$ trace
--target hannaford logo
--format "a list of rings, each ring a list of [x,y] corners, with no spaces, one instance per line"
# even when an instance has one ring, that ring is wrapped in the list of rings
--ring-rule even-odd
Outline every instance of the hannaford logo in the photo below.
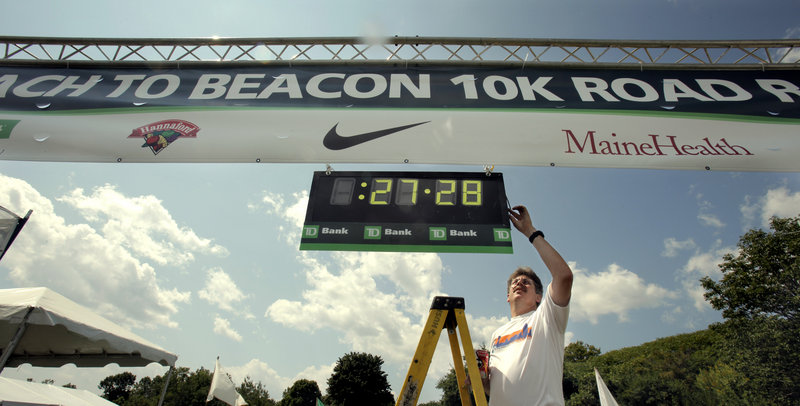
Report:
[[[141,148],[149,147],[155,156],[178,138],[195,138],[200,127],[188,121],[173,119],[175,120],[165,120],[153,123],[134,129],[128,138],[144,138],[145,142]]]

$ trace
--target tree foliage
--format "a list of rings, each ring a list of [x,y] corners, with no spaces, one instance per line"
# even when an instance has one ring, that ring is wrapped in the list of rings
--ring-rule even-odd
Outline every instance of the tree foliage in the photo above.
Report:
[[[166,376],[158,375],[152,378],[144,377],[134,383],[135,378],[133,374],[126,372],[107,377],[100,383],[99,388],[104,390],[103,397],[123,406],[154,406],[158,405]],[[206,404],[206,400],[214,373],[202,367],[194,372],[185,367],[178,367],[170,374],[163,404],[167,406],[227,406],[216,398]],[[249,406],[275,406],[276,404],[261,383],[254,383],[248,376],[237,389]],[[121,392],[124,396],[110,397]]]
[[[353,352],[345,355],[338,359],[331,376],[328,380],[327,394],[325,404],[331,406],[348,406],[369,405],[380,406],[393,404],[394,400],[386,374],[382,369],[383,360],[378,356],[365,353],[357,353]]]
[[[654,405],[800,405],[800,341],[797,314],[800,309],[800,218],[774,219],[770,222],[772,231],[750,230],[740,238],[737,253],[724,256],[720,268],[722,275],[720,279],[704,278],[700,281],[706,290],[706,298],[715,309],[722,311],[725,322],[713,324],[709,329],[660,339],[637,346],[600,354],[584,343],[572,343],[565,349],[564,392],[567,405],[595,405],[599,403],[593,369],[597,368],[619,404]]]
[[[585,361],[601,354],[601,350],[598,348],[580,341],[566,345],[564,356],[566,362],[576,362]]]
[[[277,402],[270,398],[268,392],[261,382],[255,383],[247,376],[237,389],[238,393],[243,397],[248,406],[276,406]]]
[[[704,379],[706,384],[719,389],[716,396],[726,396],[732,388],[737,397],[724,400],[730,403],[753,404],[800,404],[800,351],[800,259],[800,217],[788,218],[771,218],[770,225],[772,231],[750,230],[741,237],[738,244],[738,253],[725,255],[720,269],[723,275],[719,282],[707,277],[700,280],[706,291],[705,296],[714,308],[722,311],[725,322],[711,327],[722,336],[723,358],[712,373]],[[726,382],[729,388],[720,388],[721,382]]]
[[[440,389],[443,393],[442,397],[438,403],[439,406],[460,406],[461,402],[456,373],[454,368],[451,368],[446,375],[439,379],[436,385],[436,388]]]
[[[106,377],[99,383],[98,388],[103,391],[102,396],[103,398],[115,403],[120,404],[127,400],[129,397],[136,379],[135,375],[129,372],[124,372],[122,373]]]
[[[751,230],[741,237],[738,244],[739,251],[736,255],[728,254],[724,256],[720,269],[723,275],[719,283],[706,276],[701,280],[706,292],[705,297],[715,309],[722,310],[724,318],[731,320],[749,320],[774,317],[780,320],[796,321],[800,312],[800,247],[800,217],[793,218],[772,218],[770,224],[774,232],[766,232],[762,230]]]
[[[565,360],[564,369],[564,394],[567,405],[596,405],[599,401],[594,371],[597,368],[609,389],[620,404],[643,405],[690,405],[713,404],[701,402],[702,395],[696,384],[698,374],[714,365],[716,358],[715,351],[716,333],[709,330],[694,332],[660,339],[634,347],[626,348],[588,357],[578,357],[573,360]],[[584,344],[572,343],[586,350],[594,347]]]
[[[739,239],[737,254],[726,254],[720,267],[722,277],[719,282],[707,277],[701,281],[706,291],[705,297],[715,309],[722,311],[725,322],[712,326],[722,337],[723,357],[714,374],[706,377],[706,384],[718,388],[722,381],[736,392],[736,398],[724,399],[730,403],[787,404],[800,404],[800,352],[800,258],[800,217],[788,218],[773,218],[769,221],[772,231],[750,230]],[[720,388],[718,396],[729,394],[728,388]]]
[[[316,399],[323,398],[317,382],[306,379],[301,379],[297,381],[290,387],[284,390],[282,400],[277,404],[280,406],[316,406]]]

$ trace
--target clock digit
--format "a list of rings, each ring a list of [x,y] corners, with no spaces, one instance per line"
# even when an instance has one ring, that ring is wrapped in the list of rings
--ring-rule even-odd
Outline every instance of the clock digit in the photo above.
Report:
[[[482,184],[480,180],[464,180],[462,186],[462,204],[465,206],[482,206]]]
[[[372,183],[371,191],[370,197],[369,204],[374,205],[388,205],[391,200],[392,179],[388,178],[383,178],[381,179],[374,179]]]
[[[456,186],[457,184],[455,180],[436,180],[436,195],[435,204],[440,205],[451,206],[456,204],[457,197],[456,192]]]
[[[398,183],[396,199],[395,203],[402,206],[415,205],[417,200],[418,183],[418,179],[399,179]]]
[[[351,202],[353,192],[355,184],[355,178],[336,178],[333,187],[329,202],[332,205],[349,205]]]

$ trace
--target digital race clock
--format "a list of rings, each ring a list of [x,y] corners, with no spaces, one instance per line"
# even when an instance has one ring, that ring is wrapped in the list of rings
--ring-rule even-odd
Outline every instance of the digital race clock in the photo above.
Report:
[[[300,246],[300,250],[325,250],[446,252],[512,253],[511,236],[507,210],[508,204],[501,173],[424,172],[314,172]]]

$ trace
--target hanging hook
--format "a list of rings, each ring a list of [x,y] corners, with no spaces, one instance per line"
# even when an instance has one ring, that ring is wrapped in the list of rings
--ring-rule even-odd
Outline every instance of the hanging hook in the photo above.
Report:
[[[332,172],[332,168],[330,164],[326,164],[326,172],[325,170],[326,175],[330,175]]]
[[[484,169],[486,176],[491,176],[493,169],[494,169],[494,165],[484,165]]]

